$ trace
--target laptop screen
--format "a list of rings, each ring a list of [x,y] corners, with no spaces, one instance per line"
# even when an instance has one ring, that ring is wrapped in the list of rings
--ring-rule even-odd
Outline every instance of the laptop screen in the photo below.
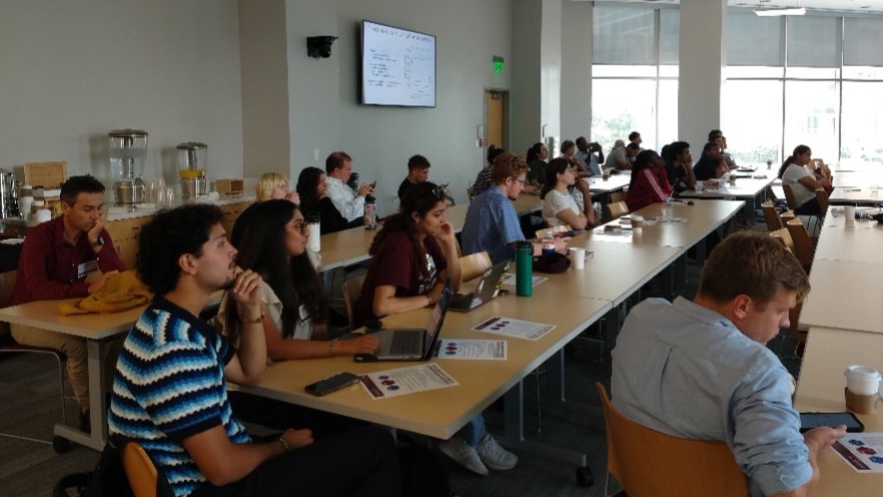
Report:
[[[453,292],[450,281],[448,281],[438,301],[432,311],[424,336],[425,343],[423,348],[424,353],[432,348],[443,324],[444,320]]]

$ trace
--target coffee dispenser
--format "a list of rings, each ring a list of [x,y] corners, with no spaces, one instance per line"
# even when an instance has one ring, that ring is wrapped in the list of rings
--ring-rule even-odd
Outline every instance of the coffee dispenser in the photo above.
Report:
[[[136,205],[143,202],[144,192],[144,184],[142,178],[146,157],[148,133],[142,130],[122,129],[109,132],[109,148],[111,177],[114,181],[114,189],[116,205]]]
[[[182,200],[189,200],[208,195],[207,166],[207,145],[203,143],[195,142],[182,143],[177,146],[178,154],[178,170],[181,184]]]
[[[5,218],[14,217],[19,215],[18,202],[18,182],[14,177],[14,173],[0,169],[0,217]]]

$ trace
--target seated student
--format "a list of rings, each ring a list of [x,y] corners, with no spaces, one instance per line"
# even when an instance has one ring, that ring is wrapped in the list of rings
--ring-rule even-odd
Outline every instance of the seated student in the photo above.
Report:
[[[489,146],[487,153],[487,164],[478,174],[472,186],[472,191],[471,196],[473,197],[477,196],[486,191],[492,186],[491,181],[491,171],[495,158],[506,152],[504,149],[496,147],[493,144]]]
[[[399,212],[387,218],[372,242],[369,252],[372,257],[360,296],[355,307],[361,323],[370,322],[389,314],[405,312],[436,304],[446,283],[450,279],[455,290],[460,286],[460,271],[456,240],[453,228],[444,216],[446,204],[443,190],[431,182],[424,182],[414,187],[403,199]]]
[[[782,328],[789,326],[789,311],[809,289],[808,279],[799,262],[788,250],[764,233],[745,231],[730,235],[713,250],[702,272],[698,296],[692,301],[679,297],[672,303],[660,298],[648,299],[634,307],[622,327],[612,354],[612,396],[614,405],[626,418],[656,431],[688,439],[725,441],[747,478],[752,496],[804,496],[818,476],[817,454],[845,435],[845,427],[816,429],[801,435],[799,414],[792,408],[790,376],[778,357],[765,346]]]
[[[605,164],[605,168],[612,170],[623,170],[628,169],[632,166],[626,153],[624,140],[616,140],[613,147],[608,154]]]
[[[525,240],[512,199],[517,199],[523,188],[528,167],[521,158],[513,154],[505,153],[496,158],[492,170],[493,187],[483,194],[473,198],[468,208],[462,232],[462,249],[465,256],[486,250],[494,264],[514,258],[516,242]],[[565,253],[567,249],[565,239],[555,238],[556,252]],[[535,256],[542,253],[542,243],[536,241],[533,245]]]
[[[549,227],[568,225],[573,229],[581,230],[598,225],[599,217],[593,206],[591,194],[587,183],[577,177],[576,169],[567,161],[558,157],[550,162],[547,169],[547,177],[540,196],[543,201],[543,219]],[[582,193],[583,205],[578,205],[574,197],[568,192],[568,188],[574,186]]]
[[[696,182],[696,178],[693,171],[692,157],[690,152],[689,143],[682,141],[677,141],[670,144],[665,165],[666,173],[669,183],[674,191],[679,192],[695,188]]]
[[[320,278],[307,253],[306,246],[309,236],[302,213],[290,202],[271,200],[250,206],[240,216],[234,226],[232,236],[234,246],[238,249],[237,264],[244,269],[255,271],[263,277],[262,311],[268,318],[264,320],[268,357],[274,361],[313,358],[376,352],[380,342],[377,338],[369,335],[342,341],[315,340],[327,336],[328,304]],[[241,332],[241,320],[236,306],[231,305],[226,293],[219,308],[217,321],[224,334],[235,344]]]
[[[261,310],[265,317],[263,322],[268,359],[278,361],[353,355],[363,353],[376,353],[380,341],[370,334],[347,340],[327,340],[328,303],[320,279],[306,250],[309,233],[306,229],[303,216],[293,203],[280,200],[270,200],[249,206],[238,218],[233,228],[231,241],[238,250],[237,263],[241,268],[257,272],[263,278]],[[229,397],[234,413],[239,419],[276,429],[293,427],[310,428],[316,440],[359,425],[351,419],[237,391],[230,391]],[[237,306],[231,305],[229,291],[222,299],[215,322],[222,334],[235,346],[242,333],[242,323]]]
[[[280,174],[271,172],[269,173],[264,173],[258,181],[256,185],[256,201],[261,202],[272,199],[285,199],[290,201],[296,205],[300,205],[300,199],[297,192],[291,192],[289,188],[289,183],[287,178]]]
[[[625,148],[625,152],[626,158],[629,163],[627,167],[622,168],[628,170],[632,168],[638,154],[643,149],[636,143],[629,143]]]
[[[704,145],[702,157],[693,167],[694,174],[697,181],[705,181],[711,179],[716,179],[721,177],[729,170],[721,153],[720,147],[712,141]]]
[[[262,281],[258,274],[235,266],[236,249],[228,243],[222,224],[223,214],[217,206],[195,204],[160,212],[143,228],[139,240],[138,275],[156,296],[126,337],[117,365],[108,417],[109,430],[139,442],[178,497],[328,495],[400,495],[399,467],[393,441],[388,431],[367,427],[314,443],[310,430],[289,430],[266,442],[254,442],[231,412],[226,383],[255,384],[265,369],[267,360],[262,299]],[[212,293],[227,286],[243,323],[238,349],[234,349],[212,326],[196,317],[208,303]],[[174,395],[168,395],[170,385],[174,385]]]
[[[91,175],[69,177],[61,187],[60,198],[62,214],[29,230],[18,262],[17,275],[12,295],[11,306],[35,301],[85,297],[100,291],[115,274],[125,269],[114,248],[113,241],[105,228],[107,220],[103,199],[104,185]],[[63,352],[67,356],[66,367],[73,392],[80,407],[79,427],[81,431],[91,431],[87,345],[84,338],[25,325],[11,323],[11,333],[16,342],[23,345],[49,348]],[[91,283],[85,281],[88,275],[103,273]]]
[[[548,148],[542,142],[538,142],[528,149],[526,156],[526,161],[530,169],[527,174],[527,178],[530,184],[535,187],[542,187],[546,177],[546,171],[548,155]]]
[[[799,145],[794,150],[792,154],[785,160],[778,173],[778,177],[782,180],[782,184],[790,186],[799,207],[793,210],[798,215],[821,215],[821,211],[815,191],[818,188],[824,188],[827,192],[832,190],[831,178],[823,176],[819,173],[813,174],[805,167],[811,160],[811,149],[805,145]]]
[[[320,234],[332,233],[355,227],[362,226],[367,222],[368,214],[348,222],[341,214],[327,195],[326,174],[320,169],[313,167],[308,167],[303,169],[299,175],[296,189],[301,201],[301,210],[305,213],[311,213],[316,212],[320,214]]]
[[[718,129],[713,129],[708,134],[708,142],[713,142],[718,145],[721,151],[721,154],[729,170],[735,169],[738,167],[731,155],[726,151],[727,147],[726,137],[723,135],[722,131]]]
[[[408,175],[402,182],[398,190],[398,197],[400,202],[410,189],[420,183],[428,181],[429,175],[429,170],[431,166],[430,162],[423,155],[415,155],[409,158],[407,165],[408,169]]]
[[[668,180],[662,158],[654,150],[644,150],[638,154],[632,170],[629,188],[625,201],[631,213],[653,203],[665,202],[672,196],[672,190]]]
[[[366,197],[372,194],[374,190],[373,186],[369,184],[361,184],[357,190],[347,184],[353,175],[352,168],[352,158],[344,152],[339,151],[331,154],[326,158],[327,190],[327,195],[340,214],[349,222],[353,222],[368,214],[373,207],[366,207]]]
[[[589,143],[586,138],[581,136],[576,141],[577,150],[576,157],[588,170],[592,176],[601,176],[601,171],[600,164],[604,162],[604,156],[602,146],[595,142]]]
[[[587,165],[579,160],[576,155],[577,149],[575,142],[568,140],[564,140],[560,147],[561,157],[577,168],[578,172],[580,176],[589,176],[590,174]]]

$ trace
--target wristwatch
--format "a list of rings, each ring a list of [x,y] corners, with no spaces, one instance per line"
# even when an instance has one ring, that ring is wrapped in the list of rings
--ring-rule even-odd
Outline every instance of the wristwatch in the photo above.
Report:
[[[91,247],[99,247],[104,245],[103,239],[100,236],[96,241],[91,243]]]

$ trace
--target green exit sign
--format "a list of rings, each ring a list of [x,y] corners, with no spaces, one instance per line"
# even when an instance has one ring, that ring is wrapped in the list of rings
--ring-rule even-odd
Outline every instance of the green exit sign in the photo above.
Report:
[[[498,56],[494,56],[493,59],[493,66],[494,72],[499,73],[503,72],[504,64],[504,60],[503,58]]]

